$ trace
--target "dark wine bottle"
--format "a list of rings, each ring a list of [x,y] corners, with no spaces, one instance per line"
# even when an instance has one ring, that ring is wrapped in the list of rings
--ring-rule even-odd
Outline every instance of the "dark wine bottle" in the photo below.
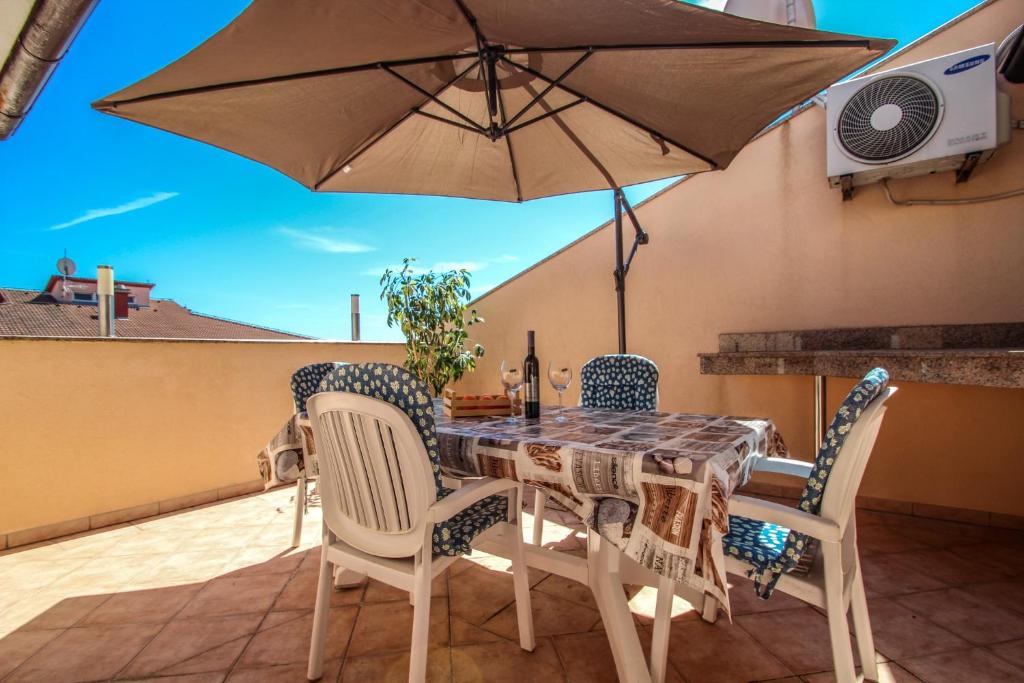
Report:
[[[528,419],[540,418],[540,386],[539,363],[535,353],[535,333],[531,329],[528,333],[528,353],[523,362],[524,398],[524,417]]]

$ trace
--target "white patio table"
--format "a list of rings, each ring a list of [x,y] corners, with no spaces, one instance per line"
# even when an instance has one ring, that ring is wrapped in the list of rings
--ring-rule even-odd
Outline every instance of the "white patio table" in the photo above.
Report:
[[[435,415],[443,472],[451,477],[484,476],[502,477],[545,488],[551,497],[579,516],[588,528],[588,556],[584,558],[532,545],[526,546],[528,565],[587,584],[595,596],[615,659],[620,681],[663,681],[672,594],[679,595],[701,609],[705,619],[714,621],[719,606],[729,609],[722,540],[728,529],[727,498],[746,481],[757,457],[785,457],[787,448],[768,419],[644,411],[619,411],[578,407],[564,410],[565,421],[557,421],[555,410],[543,410],[540,419],[511,422],[506,418],[448,418],[435,403]],[[652,645],[652,671],[648,671],[622,584],[657,586],[659,594]],[[479,547],[488,553],[500,549],[484,540]]]

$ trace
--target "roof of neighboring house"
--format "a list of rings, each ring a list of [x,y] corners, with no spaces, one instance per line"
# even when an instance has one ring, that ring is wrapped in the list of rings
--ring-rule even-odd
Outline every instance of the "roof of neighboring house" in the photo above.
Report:
[[[152,338],[226,339],[310,339],[310,337],[196,313],[169,299],[153,299],[149,307],[131,308],[129,318],[116,320],[115,329],[118,337]],[[50,295],[35,290],[0,288],[0,335],[25,336],[99,337],[98,306],[59,302]]]
[[[48,280],[43,291],[52,291],[55,283],[65,278],[69,282],[74,282],[96,284],[97,282],[96,278],[91,278],[68,276],[66,278],[60,275],[51,275]],[[156,285],[151,283],[116,280],[115,284],[119,285],[152,289]]]

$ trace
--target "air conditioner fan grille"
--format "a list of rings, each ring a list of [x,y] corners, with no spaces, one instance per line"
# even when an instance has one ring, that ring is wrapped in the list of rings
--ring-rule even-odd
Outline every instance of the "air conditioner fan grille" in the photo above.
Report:
[[[920,79],[904,75],[895,75],[874,81],[857,92],[846,104],[839,117],[837,132],[839,142],[851,156],[870,163],[879,163],[901,158],[911,153],[928,141],[938,124],[940,117],[940,100],[932,87]],[[882,129],[873,124],[872,118],[885,105],[893,105],[899,109],[898,122]]]

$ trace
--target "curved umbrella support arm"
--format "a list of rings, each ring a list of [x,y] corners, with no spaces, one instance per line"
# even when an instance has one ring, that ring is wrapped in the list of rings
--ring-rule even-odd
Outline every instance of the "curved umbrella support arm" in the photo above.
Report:
[[[625,291],[626,280],[632,261],[639,247],[648,244],[650,240],[649,235],[642,227],[635,214],[622,189],[617,187],[613,190],[614,194],[616,256],[616,268],[613,274],[617,300],[618,338],[619,354],[626,354]],[[624,254],[622,241],[623,235],[623,209],[629,218],[635,230],[634,240],[628,258],[624,258]]]

